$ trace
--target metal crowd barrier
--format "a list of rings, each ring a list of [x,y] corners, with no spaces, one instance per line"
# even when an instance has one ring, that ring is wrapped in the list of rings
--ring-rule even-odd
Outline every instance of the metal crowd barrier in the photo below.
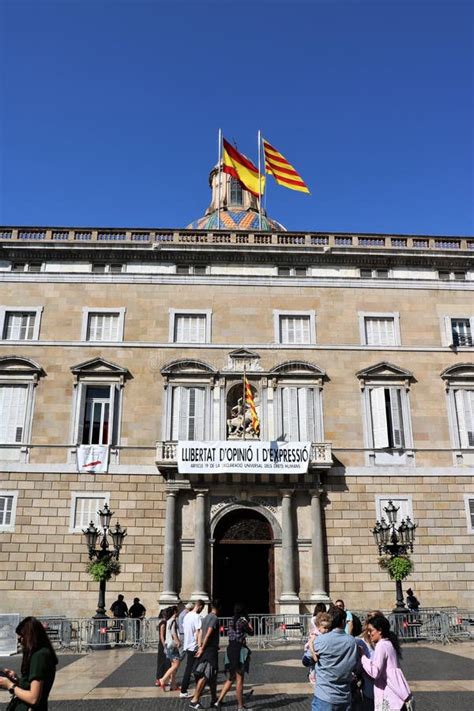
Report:
[[[140,650],[158,647],[158,629],[159,617],[149,617],[142,620],[130,618],[68,618],[60,616],[44,616],[40,618],[54,646],[61,650],[79,653],[93,649],[116,647],[130,647]],[[474,639],[474,612],[452,608],[427,609],[423,608],[417,611],[408,611],[401,613],[386,613],[392,628],[397,634],[401,642],[435,642],[446,643],[470,639]],[[254,630],[254,637],[248,637],[248,646],[260,648],[276,647],[290,644],[301,645],[308,639],[311,616],[294,614],[266,615],[250,615],[250,621]],[[221,636],[223,646],[227,637],[230,617],[219,618]],[[356,612],[363,623],[366,618],[367,612]]]

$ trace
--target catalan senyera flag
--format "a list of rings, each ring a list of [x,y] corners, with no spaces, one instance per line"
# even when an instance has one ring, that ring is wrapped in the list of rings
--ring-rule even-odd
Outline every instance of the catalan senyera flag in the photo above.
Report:
[[[265,162],[265,169],[267,173],[273,175],[277,183],[287,188],[307,193],[311,193],[301,177],[290,163],[265,139],[263,139]]]
[[[259,420],[256,409],[253,394],[250,385],[246,376],[244,376],[245,396],[245,404],[249,407],[251,418],[252,423],[252,427],[257,437],[260,433],[260,425]]]
[[[260,194],[259,191],[259,173],[258,169],[251,161],[238,151],[223,138],[223,172],[228,173],[240,182],[244,188],[257,197],[263,195],[265,186],[265,176],[260,176]]]

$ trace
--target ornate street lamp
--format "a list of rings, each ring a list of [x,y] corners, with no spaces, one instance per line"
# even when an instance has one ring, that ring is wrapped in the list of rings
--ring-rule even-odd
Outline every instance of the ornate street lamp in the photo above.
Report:
[[[377,519],[375,527],[371,530],[380,555],[385,554],[390,556],[391,561],[396,558],[403,556],[408,557],[408,551],[412,552],[413,548],[415,533],[417,526],[408,516],[400,522],[397,528],[397,515],[400,508],[395,506],[390,499],[388,505],[383,509],[387,517],[388,521],[383,518],[379,522]],[[396,606],[393,612],[402,612],[406,611],[403,597],[402,586],[402,579],[395,578],[396,582]]]
[[[127,534],[127,530],[122,528],[118,522],[112,531],[110,525],[111,519],[114,514],[106,503],[103,508],[104,509],[97,511],[103,531],[102,534],[92,521],[90,523],[87,529],[83,530],[90,560],[95,560],[108,564],[113,560],[118,561],[124,538]],[[98,605],[94,618],[99,619],[106,618],[105,596],[106,588],[106,577],[101,577],[100,582]],[[109,534],[112,541],[112,549],[110,549],[110,543],[107,536]]]

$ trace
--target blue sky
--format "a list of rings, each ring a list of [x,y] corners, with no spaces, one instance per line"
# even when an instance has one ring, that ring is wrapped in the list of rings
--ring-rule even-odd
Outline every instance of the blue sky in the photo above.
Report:
[[[437,0],[347,0],[216,0],[212,1],[70,0],[0,0],[0,149],[0,224],[30,225],[182,227],[202,214],[209,203],[208,172],[217,159],[217,129],[255,161],[257,129],[291,161],[312,189],[311,197],[284,189],[268,179],[267,212],[293,230],[473,235],[474,231],[473,190],[473,37],[474,3]]]

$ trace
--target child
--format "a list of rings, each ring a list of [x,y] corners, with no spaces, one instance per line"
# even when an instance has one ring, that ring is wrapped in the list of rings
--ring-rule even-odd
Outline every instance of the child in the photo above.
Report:
[[[325,612],[321,612],[316,615],[315,622],[315,630],[314,634],[311,634],[305,647],[305,651],[304,656],[308,659],[310,670],[308,677],[310,684],[314,685],[316,683],[315,668],[317,660],[314,650],[314,641],[317,636],[329,632],[332,619],[330,614]]]

